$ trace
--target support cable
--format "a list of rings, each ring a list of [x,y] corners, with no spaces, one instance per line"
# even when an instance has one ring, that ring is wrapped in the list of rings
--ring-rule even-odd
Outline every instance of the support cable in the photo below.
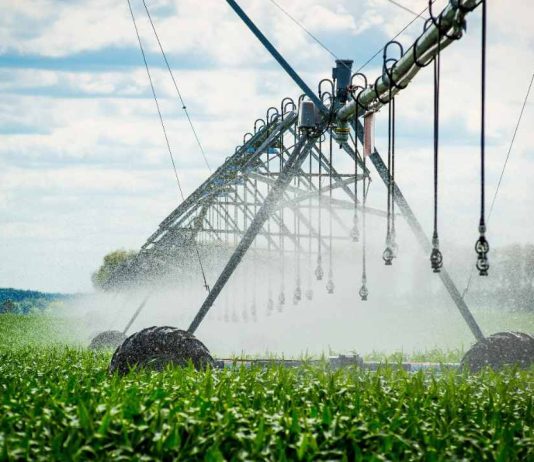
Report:
[[[202,155],[205,163],[210,173],[212,172],[211,168],[207,159],[207,157],[197,132],[194,126],[189,113],[170,66],[165,52],[154,24],[150,13],[145,0],[143,0],[143,4],[145,9],[153,31],[167,68],[180,101],[184,112],[188,121],[197,144]]]
[[[131,4],[130,0],[127,0],[128,5],[138,41],[138,42],[143,59],[150,85],[152,93],[156,106],[160,122],[166,143],[167,148],[171,161],[175,176],[182,200],[182,202],[185,198],[177,171],[177,170],[173,154],[171,149],[170,144],[160,108],[159,103],[149,68],[144,50]]]
[[[520,113],[513,135],[507,154],[498,182],[496,189],[493,196],[492,201],[488,215],[487,221],[489,224],[489,220],[493,211],[497,195],[503,179],[503,177],[510,155],[517,133],[530,92],[534,79],[534,73],[531,78],[529,86],[526,93]]]
[[[126,335],[128,331],[146,305],[148,301],[153,294],[155,290],[151,290],[145,297],[141,303],[138,307],[133,315],[125,327],[122,332],[124,334],[122,335]]]
[[[416,19],[422,16],[413,10],[399,3],[394,0],[386,0],[390,3],[407,12],[412,14],[416,16]],[[425,18],[420,18],[423,19]]]
[[[395,40],[397,38],[405,31],[419,18],[427,11],[426,7],[409,22],[394,36],[391,38],[390,42]],[[364,64],[359,67],[355,72],[359,72],[363,69],[379,55],[383,50],[382,46],[368,59],[366,60]]]
[[[207,280],[201,257],[199,251],[198,246],[195,240],[193,243],[199,264],[203,280],[205,290],[209,293],[210,291],[210,287],[207,281]]]
[[[135,31],[145,67],[149,81],[152,93],[156,106],[160,122],[166,143],[167,148],[171,161],[173,169],[182,201],[186,200],[185,199],[180,180],[178,174],[176,165],[170,144],[166,129],[159,104],[157,96],[148,64],[135,18],[130,0],[127,0],[128,5]],[[201,272],[205,289],[209,292],[210,290],[200,256],[196,242],[194,244]]]
[[[304,27],[305,26],[295,18],[286,10],[274,0],[269,1],[274,5],[285,15],[295,24],[301,29],[321,47],[334,58],[337,60],[340,59],[331,50],[314,35]]]
[[[274,0],[268,0],[274,5],[295,24],[302,30],[323,49],[335,59],[339,60],[338,56],[314,35],[300,22]],[[392,40],[396,39],[400,35],[418,19],[425,19],[421,16],[426,10],[426,8],[419,13],[416,12],[392,0],[386,0],[391,3],[408,12],[416,16],[407,25],[392,38]],[[368,65],[382,50],[381,48],[376,52],[356,71],[358,72]]]
[[[489,211],[488,213],[487,222],[489,224],[494,208],[504,175],[516,137],[522,118],[534,80],[534,73],[532,75],[526,94],[524,98],[522,106],[513,134],[507,153],[500,175],[497,186],[494,193]],[[465,288],[461,297],[464,298],[469,290],[471,285],[472,280],[474,273],[474,268],[472,268]]]

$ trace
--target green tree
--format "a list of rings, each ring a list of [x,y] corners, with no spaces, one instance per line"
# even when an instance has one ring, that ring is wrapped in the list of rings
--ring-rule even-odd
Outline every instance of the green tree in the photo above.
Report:
[[[134,259],[137,254],[135,251],[121,249],[111,252],[104,256],[103,262],[99,269],[92,275],[92,282],[95,289],[102,290],[107,290],[111,288],[120,273],[122,268],[124,268]]]
[[[0,307],[0,313],[15,313],[17,309],[16,304],[10,299],[8,299],[4,301]]]

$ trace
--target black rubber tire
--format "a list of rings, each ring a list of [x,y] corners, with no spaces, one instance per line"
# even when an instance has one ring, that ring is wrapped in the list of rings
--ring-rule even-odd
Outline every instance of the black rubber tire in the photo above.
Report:
[[[115,349],[126,339],[126,335],[119,331],[105,331],[96,335],[91,341],[88,348],[92,350]]]
[[[524,368],[531,367],[534,363],[534,337],[528,334],[519,332],[499,332],[488,337],[476,343],[463,357],[460,365],[461,369],[476,373],[486,367],[497,370],[509,365],[514,365]]]
[[[174,327],[163,326],[146,328],[130,336],[117,348],[112,357],[109,369],[109,373],[127,374],[131,368],[144,368],[161,371],[169,364],[179,366],[187,366],[190,361],[197,370],[216,365],[205,345],[188,332]]]

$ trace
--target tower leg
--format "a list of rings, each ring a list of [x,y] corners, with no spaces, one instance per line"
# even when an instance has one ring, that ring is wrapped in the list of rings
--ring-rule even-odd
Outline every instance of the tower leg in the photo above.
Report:
[[[249,226],[235,250],[192,322],[188,329],[188,333],[194,333],[208,312],[229,279],[239,264],[243,257],[269,217],[295,174],[303,163],[313,145],[314,141],[303,136],[296,145],[293,151],[286,161],[284,167],[279,176],[275,184],[268,194],[263,204]]]
[[[481,340],[485,338],[479,326],[450,276],[445,267],[442,267],[439,276],[444,285],[471,331],[477,340]],[[425,253],[430,254],[432,247],[431,243],[399,188],[395,182],[393,185],[395,202],[401,211],[411,229],[422,248]],[[388,170],[382,159],[376,150],[370,157],[369,157],[383,181],[387,185],[389,181],[389,175]]]

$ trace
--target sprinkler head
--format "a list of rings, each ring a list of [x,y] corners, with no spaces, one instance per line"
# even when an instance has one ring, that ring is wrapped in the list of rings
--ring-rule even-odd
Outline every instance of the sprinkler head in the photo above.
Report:
[[[365,282],[361,287],[359,291],[359,295],[360,295],[362,301],[367,301],[368,295],[368,290],[365,284]]]
[[[329,294],[333,294],[334,292],[334,287],[335,287],[333,282],[332,279],[329,279],[326,285],[327,293]]]
[[[430,257],[431,267],[434,273],[439,273],[441,268],[443,265],[443,257],[438,247],[434,247],[432,250]]]
[[[315,270],[315,274],[316,278],[318,281],[322,280],[323,276],[324,276],[324,272],[321,265],[319,263]]]
[[[479,238],[476,243],[475,248],[477,255],[477,261],[476,266],[479,271],[479,276],[487,276],[489,268],[489,262],[487,254],[489,253],[489,244],[484,235],[485,227],[481,226],[480,225],[479,229],[481,233]]]
[[[295,290],[294,296],[297,301],[300,301],[302,297],[302,291],[300,287],[301,286],[297,286]]]
[[[360,234],[359,230],[356,224],[357,223],[355,223],[350,233],[352,238],[353,242],[359,242]]]
[[[390,266],[392,265],[392,261],[394,257],[394,254],[392,249],[388,245],[384,251],[382,257],[384,261],[386,266]]]

